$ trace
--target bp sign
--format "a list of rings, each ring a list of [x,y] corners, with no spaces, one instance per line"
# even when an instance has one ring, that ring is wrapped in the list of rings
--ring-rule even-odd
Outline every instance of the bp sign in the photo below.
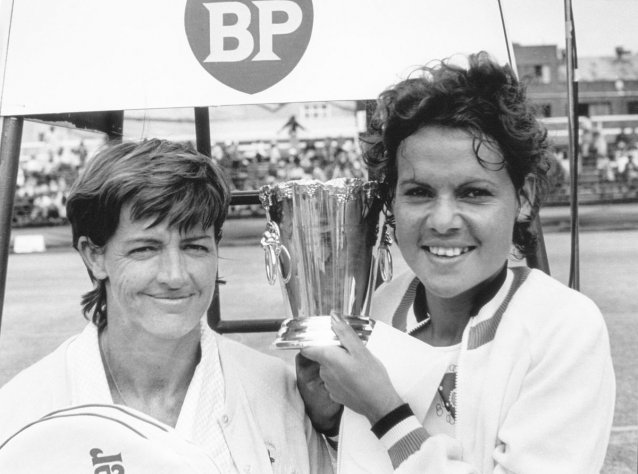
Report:
[[[498,1],[492,0],[153,0],[17,0],[0,2],[0,115],[28,115],[49,113],[172,108],[181,107],[371,99],[427,61],[485,49],[502,61],[507,58]],[[558,28],[565,28],[557,18]]]
[[[236,90],[250,94],[262,92],[280,81],[294,69],[304,54],[311,38],[314,17],[312,0],[235,0],[231,1],[213,0],[187,0],[185,11],[185,30],[192,51],[203,68],[220,82]]]

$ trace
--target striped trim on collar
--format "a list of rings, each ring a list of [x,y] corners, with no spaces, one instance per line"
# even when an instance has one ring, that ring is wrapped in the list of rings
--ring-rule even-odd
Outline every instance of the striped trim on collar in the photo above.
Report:
[[[470,329],[468,344],[468,350],[475,349],[493,340],[500,321],[514,294],[526,279],[530,272],[529,268],[525,266],[511,267],[514,277],[512,284],[505,298],[495,313],[490,319],[483,321]],[[418,285],[421,282],[415,277],[410,283],[394,313],[392,320],[392,326],[395,328],[405,332],[407,327],[407,315],[410,308],[414,301]]]
[[[420,284],[420,280],[416,276],[410,283],[401,300],[392,318],[392,326],[401,331],[405,332],[407,328],[407,315],[410,308],[414,302],[418,285]]]
[[[530,268],[523,266],[511,268],[514,278],[510,288],[506,296],[491,318],[483,321],[470,329],[467,349],[470,350],[477,348],[492,341],[494,338],[502,317],[514,295],[526,279],[530,272]]]

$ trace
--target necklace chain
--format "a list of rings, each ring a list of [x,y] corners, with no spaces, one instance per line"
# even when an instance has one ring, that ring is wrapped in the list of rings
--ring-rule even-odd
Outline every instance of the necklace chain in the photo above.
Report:
[[[125,399],[118,385],[110,366],[109,361],[109,355],[105,349],[104,342],[100,339],[98,339],[100,343],[100,347],[102,352],[108,375],[112,381],[115,389],[118,395],[122,401],[126,406],[131,406]]]

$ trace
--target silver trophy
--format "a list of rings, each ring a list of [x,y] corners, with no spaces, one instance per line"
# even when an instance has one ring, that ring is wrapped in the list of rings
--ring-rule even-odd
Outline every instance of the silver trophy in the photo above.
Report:
[[[322,345],[338,345],[339,341],[331,328],[331,314],[341,315],[365,343],[372,330],[372,322],[368,317],[371,295],[375,287],[375,276],[379,270],[383,279],[391,278],[391,257],[388,246],[391,242],[387,228],[378,236],[381,202],[378,197],[376,182],[357,179],[340,178],[325,183],[314,180],[298,180],[263,186],[260,190],[260,200],[267,213],[267,225],[261,242],[265,251],[266,273],[270,285],[280,280],[288,317],[283,323],[274,344],[275,348],[290,349]]]

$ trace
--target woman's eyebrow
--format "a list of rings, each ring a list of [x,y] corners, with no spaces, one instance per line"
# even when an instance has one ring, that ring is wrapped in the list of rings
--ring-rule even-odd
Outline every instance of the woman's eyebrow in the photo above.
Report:
[[[156,238],[150,237],[133,237],[129,239],[126,239],[124,242],[127,244],[154,244],[161,243],[161,240]]]
[[[408,178],[406,179],[402,179],[398,180],[398,184],[406,184],[410,185],[411,184],[423,186],[429,186],[429,184],[421,180],[419,180],[415,178]]]
[[[205,239],[207,240],[211,240],[214,238],[213,237],[207,234],[203,234],[199,235],[189,236],[182,238],[182,241],[187,242],[188,242]]]
[[[470,179],[459,184],[461,186],[482,185],[486,185],[497,186],[497,183],[494,182],[488,179],[479,178],[477,179]]]

